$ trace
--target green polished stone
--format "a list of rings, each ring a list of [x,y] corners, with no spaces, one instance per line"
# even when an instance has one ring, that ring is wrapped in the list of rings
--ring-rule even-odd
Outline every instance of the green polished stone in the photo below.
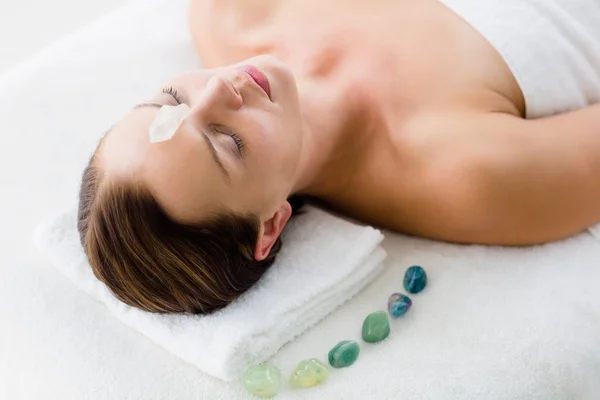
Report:
[[[301,361],[293,372],[290,378],[290,386],[298,388],[303,388],[312,387],[318,385],[328,378],[329,374],[329,370],[322,362],[315,358],[312,359]]]
[[[276,367],[268,364],[262,364],[258,365],[252,366],[245,372],[242,379],[245,387],[249,393],[258,397],[267,398],[275,396],[279,390],[282,382],[280,370]]]
[[[328,354],[328,358],[330,365],[336,368],[342,368],[347,367],[351,365],[356,361],[358,357],[360,352],[360,348],[357,342],[348,340],[340,342],[334,347],[330,350]]]
[[[388,318],[387,313],[383,311],[378,311],[370,314],[366,317],[363,323],[362,330],[362,337],[365,342],[372,343],[380,342],[389,336],[390,332],[390,326]]]

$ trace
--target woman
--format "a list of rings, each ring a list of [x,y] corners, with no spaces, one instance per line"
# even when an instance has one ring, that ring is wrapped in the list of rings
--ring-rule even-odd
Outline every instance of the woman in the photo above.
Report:
[[[127,304],[149,311],[207,313],[224,307],[255,283],[272,263],[281,243],[278,237],[295,209],[288,200],[294,196],[314,196],[339,211],[372,224],[402,232],[451,242],[514,245],[542,243],[571,235],[600,220],[600,105],[591,106],[553,116],[548,115],[580,107],[566,95],[552,104],[544,94],[571,79],[583,88],[586,103],[600,99],[588,78],[600,77],[600,53],[581,28],[568,36],[575,51],[579,42],[586,44],[584,68],[572,69],[566,78],[557,76],[551,68],[570,64],[569,58],[545,64],[544,59],[565,54],[556,39],[560,21],[552,17],[567,14],[591,28],[598,22],[600,7],[594,0],[562,0],[563,8],[553,9],[561,0],[541,5],[531,0],[492,2],[471,1],[401,0],[373,2],[364,0],[307,1],[303,0],[196,0],[191,3],[190,18],[194,42],[206,68],[171,79],[147,102],[137,106],[104,137],[83,175],[80,198],[79,227],[82,243],[96,276]],[[160,108],[183,103],[191,108],[171,139],[151,144],[147,133]],[[566,81],[548,82],[547,74]],[[508,45],[494,47],[504,37]],[[543,21],[532,31],[532,21]],[[542,63],[542,69],[524,70]],[[512,12],[517,3],[521,14]]]

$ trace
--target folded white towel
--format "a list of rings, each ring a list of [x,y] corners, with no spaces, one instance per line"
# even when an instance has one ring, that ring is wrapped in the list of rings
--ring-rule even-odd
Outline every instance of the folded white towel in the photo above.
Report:
[[[104,284],[95,278],[80,245],[76,224],[76,210],[72,209],[49,219],[38,226],[34,234],[34,242],[40,251],[81,289],[102,302],[125,324],[137,330],[176,355],[210,374],[225,380],[235,379],[250,365],[264,361],[277,352],[280,347],[316,323],[358,292],[382,271],[386,253],[379,245],[383,238],[382,233],[375,229],[354,224],[307,205],[305,212],[293,218],[283,233],[284,245],[276,261],[257,284],[228,307],[208,316],[184,314],[154,314],[130,307],[116,299]]]

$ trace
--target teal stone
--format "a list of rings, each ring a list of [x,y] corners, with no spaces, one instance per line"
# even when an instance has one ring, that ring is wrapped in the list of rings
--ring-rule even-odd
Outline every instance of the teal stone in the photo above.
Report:
[[[412,266],[406,271],[403,282],[405,289],[410,293],[415,294],[420,292],[426,287],[427,283],[427,276],[424,270],[419,266]]]
[[[396,319],[400,317],[406,313],[410,308],[412,306],[412,302],[410,298],[402,294],[398,293],[394,293],[389,297],[388,302],[388,309],[389,313],[392,318]]]
[[[389,321],[387,314],[383,311],[378,311],[370,314],[366,317],[363,323],[362,330],[362,337],[365,342],[372,343],[380,342],[389,336],[390,332],[390,328]]]
[[[297,388],[306,388],[318,385],[327,379],[329,375],[329,370],[322,362],[315,358],[312,359],[301,361],[293,372],[290,378],[290,386]]]
[[[280,370],[276,367],[268,364],[261,364],[259,365],[251,366],[244,374],[242,378],[245,389],[252,395],[263,398],[270,398],[275,396],[279,391],[282,382]]]
[[[353,364],[357,359],[359,355],[360,351],[359,344],[355,341],[346,340],[340,342],[328,352],[328,360],[331,366],[335,368],[342,368],[347,367]]]

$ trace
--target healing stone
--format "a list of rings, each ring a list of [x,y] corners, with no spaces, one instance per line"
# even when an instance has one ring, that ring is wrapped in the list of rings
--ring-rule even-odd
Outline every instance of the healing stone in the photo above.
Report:
[[[394,293],[389,297],[388,304],[388,311],[392,318],[396,319],[403,315],[409,310],[412,305],[412,302],[410,298],[402,294],[398,293]]]
[[[405,288],[408,292],[413,294],[421,292],[427,284],[427,276],[424,270],[419,266],[412,266],[406,271],[403,282]]]
[[[365,342],[372,343],[378,342],[383,340],[389,336],[390,332],[390,327],[388,318],[387,314],[383,311],[378,311],[370,314],[366,317],[363,323],[362,330],[362,337]]]
[[[246,389],[249,393],[258,397],[267,398],[275,396],[278,392],[281,385],[281,374],[279,369],[274,366],[266,364],[262,364],[258,365],[252,366],[243,374],[243,382]]]
[[[330,365],[336,368],[340,368],[347,367],[353,364],[359,356],[360,348],[356,341],[345,340],[340,342],[334,347],[330,350],[328,354],[328,358]]]
[[[173,106],[165,105],[160,108],[149,128],[149,139],[151,143],[163,142],[172,138],[186,116],[190,112],[190,107],[185,104],[179,104],[181,105]]]
[[[329,374],[329,370],[322,362],[315,358],[312,359],[301,361],[293,372],[290,378],[290,385],[297,388],[303,388],[316,386],[328,378]]]

